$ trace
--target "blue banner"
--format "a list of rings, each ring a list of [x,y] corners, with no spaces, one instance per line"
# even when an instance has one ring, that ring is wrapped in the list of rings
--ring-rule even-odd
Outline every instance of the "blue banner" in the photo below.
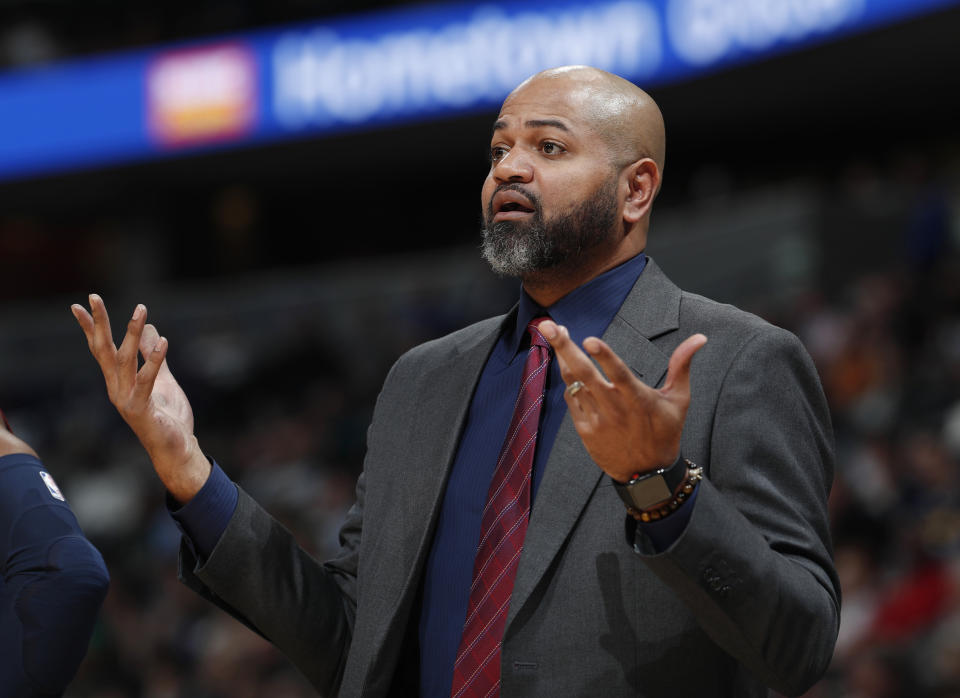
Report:
[[[410,8],[165,47],[0,74],[0,179],[281,139],[298,138],[348,129],[443,117],[496,108],[513,86],[540,69],[565,64],[593,64],[648,87],[685,79],[953,5],[960,0],[626,0],[601,2],[562,0],[558,2],[493,2]]]

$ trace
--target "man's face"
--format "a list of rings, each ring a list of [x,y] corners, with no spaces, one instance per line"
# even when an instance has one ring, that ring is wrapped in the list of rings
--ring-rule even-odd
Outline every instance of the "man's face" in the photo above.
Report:
[[[556,81],[534,81],[516,91],[505,101],[491,138],[491,167],[482,189],[483,225],[483,255],[497,272],[522,278],[531,273],[568,266],[615,243],[621,228],[620,203],[618,199],[618,177],[611,164],[607,144],[591,127],[577,98]]]

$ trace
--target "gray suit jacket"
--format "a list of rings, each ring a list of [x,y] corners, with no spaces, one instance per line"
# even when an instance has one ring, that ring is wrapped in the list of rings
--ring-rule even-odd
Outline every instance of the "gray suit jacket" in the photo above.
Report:
[[[788,695],[802,693],[827,668],[837,633],[840,589],[831,559],[826,501],[833,473],[830,418],[815,369],[796,337],[738,309],[679,291],[651,260],[603,337],[648,385],[661,384],[673,349],[687,336],[700,331],[710,339],[692,362],[692,399],[683,431],[682,453],[707,471],[686,530],[667,551],[657,554],[633,524],[608,479],[589,457],[567,416],[555,440],[532,512],[512,596],[502,649],[502,696],[762,696],[768,686]],[[185,581],[277,644],[324,695],[386,697],[415,632],[419,586],[447,478],[474,386],[508,315],[490,319],[409,351],[390,370],[377,402],[356,501],[341,530],[341,555],[321,565],[302,551],[287,531],[242,492],[231,522],[209,559],[199,564],[185,551],[180,570]]]

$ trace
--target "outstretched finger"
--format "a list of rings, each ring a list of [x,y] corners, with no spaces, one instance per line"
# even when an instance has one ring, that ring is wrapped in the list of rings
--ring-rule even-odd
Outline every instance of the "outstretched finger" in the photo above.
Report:
[[[652,390],[638,380],[631,370],[615,352],[603,341],[595,337],[589,337],[583,341],[584,349],[596,360],[611,383],[616,387],[643,391]]]
[[[98,360],[111,358],[115,355],[116,349],[113,339],[109,317],[102,298],[97,294],[89,294],[89,301],[94,324],[93,337],[93,351]]]
[[[167,342],[166,338],[162,338],[155,326],[149,323],[145,325],[140,341],[140,352],[145,362],[149,359],[150,354],[155,348],[161,339],[165,342]],[[166,374],[170,375],[169,364],[164,360],[161,364],[159,371],[160,374]]]
[[[144,360],[147,361],[151,353],[157,344],[160,338],[159,332],[153,324],[147,323],[144,327],[139,339],[139,350]]]
[[[559,363],[562,378],[569,387],[574,381],[579,380],[589,388],[609,387],[609,384],[588,356],[572,341],[566,328],[555,323],[551,320],[545,320],[537,327],[549,342]]]
[[[71,311],[83,331],[91,352],[93,352],[94,321],[91,315],[84,307],[79,304],[71,304]]]
[[[676,393],[682,395],[689,396],[690,390],[690,367],[693,355],[707,343],[707,336],[698,333],[687,338],[674,350],[669,362],[667,377],[661,392],[666,393]]]
[[[141,337],[141,345],[140,350],[144,359],[144,364],[136,375],[136,380],[132,395],[133,404],[138,408],[145,406],[152,392],[157,377],[164,366],[168,343],[166,338],[158,336],[152,325],[147,325],[155,340],[149,348],[144,345],[146,340]]]
[[[71,307],[72,313],[83,331],[90,351],[100,368],[105,381],[108,394],[112,400],[117,399],[117,382],[115,356],[116,351],[109,333],[109,320],[106,315],[106,311],[101,299],[92,293],[89,298],[93,315],[82,306],[74,303]],[[110,338],[104,342],[103,336]],[[105,334],[103,328],[106,324]]]
[[[147,313],[144,305],[138,303],[128,324],[127,332],[117,352],[118,383],[121,393],[128,393],[136,380],[137,368],[137,353],[143,331]]]

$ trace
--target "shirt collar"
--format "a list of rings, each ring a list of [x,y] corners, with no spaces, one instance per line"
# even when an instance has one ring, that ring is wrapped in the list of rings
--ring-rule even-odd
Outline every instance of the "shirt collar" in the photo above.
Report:
[[[645,267],[647,258],[643,252],[607,271],[574,290],[546,309],[538,305],[526,292],[522,290],[517,314],[516,323],[507,342],[514,353],[519,351],[526,336],[526,327],[533,318],[547,314],[557,323],[567,327],[574,342],[580,345],[584,339],[590,336],[600,337],[605,331]]]

